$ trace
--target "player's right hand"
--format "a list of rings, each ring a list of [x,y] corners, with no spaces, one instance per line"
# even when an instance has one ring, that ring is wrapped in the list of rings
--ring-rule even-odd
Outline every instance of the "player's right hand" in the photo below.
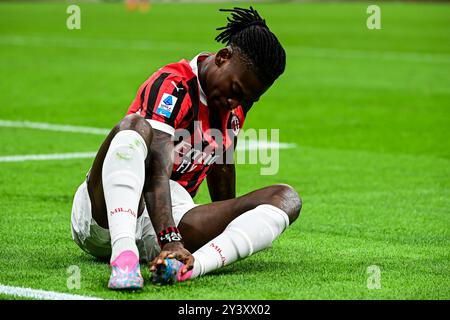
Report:
[[[165,244],[162,248],[160,253],[157,257],[153,259],[149,266],[151,272],[157,271],[157,268],[163,264],[165,258],[173,258],[178,260],[185,265],[181,271],[181,274],[184,275],[193,268],[194,264],[194,258],[192,254],[188,250],[184,248],[183,242],[172,242]]]

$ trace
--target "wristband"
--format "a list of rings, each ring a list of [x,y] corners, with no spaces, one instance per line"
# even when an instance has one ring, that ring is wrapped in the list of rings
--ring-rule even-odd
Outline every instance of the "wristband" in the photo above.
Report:
[[[168,243],[175,242],[182,242],[182,238],[180,233],[177,227],[169,227],[164,230],[160,231],[158,234],[158,242],[161,248],[166,244]]]

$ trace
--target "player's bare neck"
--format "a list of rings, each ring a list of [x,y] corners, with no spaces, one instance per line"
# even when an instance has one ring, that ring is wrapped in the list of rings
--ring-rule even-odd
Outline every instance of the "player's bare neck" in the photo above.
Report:
[[[200,84],[205,94],[207,94],[206,89],[207,91],[206,80],[209,67],[208,67],[211,62],[214,62],[214,55],[210,56],[205,59],[200,60],[197,62],[198,70],[198,75]]]

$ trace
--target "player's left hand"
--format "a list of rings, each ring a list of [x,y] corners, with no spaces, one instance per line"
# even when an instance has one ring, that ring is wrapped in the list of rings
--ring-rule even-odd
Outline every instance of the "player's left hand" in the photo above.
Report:
[[[151,272],[155,272],[158,267],[164,263],[164,258],[173,258],[178,260],[185,265],[181,271],[182,276],[183,275],[192,269],[194,264],[194,258],[191,253],[187,250],[181,242],[171,242],[164,245],[159,255],[149,264]]]

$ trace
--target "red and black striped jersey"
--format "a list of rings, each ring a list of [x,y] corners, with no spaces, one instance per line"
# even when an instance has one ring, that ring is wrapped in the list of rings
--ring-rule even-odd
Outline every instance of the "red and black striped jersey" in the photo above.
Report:
[[[156,72],[141,85],[135,98],[128,110],[127,114],[138,113],[147,119],[154,129],[168,133],[174,137],[175,151],[175,159],[171,179],[178,182],[182,186],[194,197],[200,185],[214,164],[226,160],[227,156],[232,158],[233,149],[236,142],[236,136],[243,125],[248,108],[238,106],[234,111],[223,109],[216,112],[210,112],[205,95],[200,85],[198,77],[198,61],[207,57],[211,53],[201,53],[190,61],[184,59],[176,63],[166,65]]]

